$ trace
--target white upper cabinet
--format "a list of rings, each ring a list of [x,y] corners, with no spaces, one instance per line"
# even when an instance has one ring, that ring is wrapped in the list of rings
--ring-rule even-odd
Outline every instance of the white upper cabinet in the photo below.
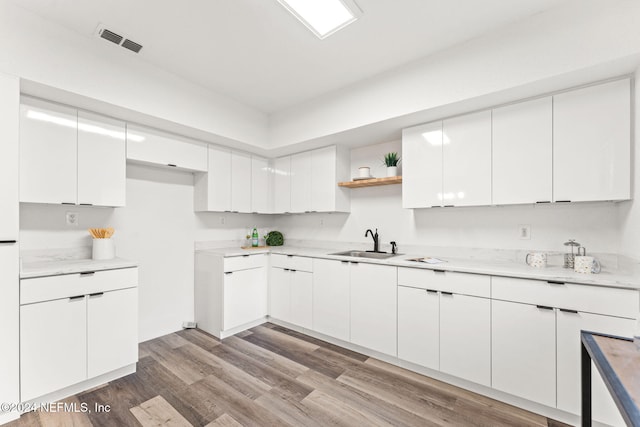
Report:
[[[552,127],[552,97],[543,98],[494,109],[492,115],[493,133],[492,146],[493,166],[493,205],[545,202],[552,202],[552,148],[553,144]]]
[[[251,212],[262,213],[271,213],[272,209],[270,201],[271,201],[271,185],[269,166],[268,160],[260,157],[252,156],[251,159]]]
[[[19,156],[19,82],[18,78],[0,75],[0,197],[0,240],[18,240],[19,206],[18,168]]]
[[[26,202],[60,204],[75,204],[77,196],[77,110],[72,108],[31,98],[24,98],[20,107],[20,202]]]
[[[312,198],[311,189],[311,152],[307,152],[299,153],[291,156],[291,207],[290,212],[295,213],[309,212],[311,209],[311,202]]]
[[[287,213],[291,211],[291,156],[286,156],[284,157],[277,158],[273,161],[274,185],[274,213]]]
[[[559,94],[553,97],[554,164],[553,168],[554,180],[554,201],[572,201],[621,200],[630,198],[630,135],[631,127],[630,122],[631,94],[629,78]]]
[[[491,204],[491,111],[483,111],[443,121],[443,206],[462,206],[485,205]]]
[[[176,139],[179,138],[159,131],[128,124],[127,131],[127,160],[148,164],[172,167],[189,171],[207,172],[207,144],[194,141]]]
[[[403,208],[418,208],[443,206],[443,169],[442,158],[443,142],[442,121],[432,123],[403,130],[402,143],[403,180],[402,189]]]
[[[349,174],[350,162],[350,157],[347,149],[334,146],[329,146],[311,151],[311,212],[350,212],[350,196],[348,190],[337,185],[341,181],[346,181],[350,180]]]
[[[124,161],[126,154],[125,142],[126,126],[125,122],[109,119],[89,112],[79,111],[78,116],[77,154],[78,158],[78,203],[82,205],[117,206],[125,206],[126,196],[126,162]]]
[[[247,213],[251,212],[251,203],[252,199],[251,192],[251,174],[252,170],[251,161],[251,156],[243,153],[231,152],[231,210],[235,212],[240,212]]]
[[[194,206],[196,211],[215,211],[220,212],[231,211],[231,151],[213,146],[208,146],[208,161],[209,169],[208,173],[196,174],[194,182]]]

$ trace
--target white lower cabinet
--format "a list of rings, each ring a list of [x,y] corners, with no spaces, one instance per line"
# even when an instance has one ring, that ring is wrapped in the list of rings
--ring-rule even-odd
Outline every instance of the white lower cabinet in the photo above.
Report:
[[[385,354],[397,356],[397,268],[392,266],[358,263],[351,262],[350,267],[350,342]]]
[[[262,253],[225,257],[216,252],[197,251],[195,258],[195,319],[199,328],[219,338],[224,338],[251,327],[265,320],[268,312],[267,254]]]
[[[409,362],[436,370],[439,370],[439,339],[440,331],[439,318],[440,314],[439,305],[439,295],[437,291],[403,286],[398,286],[398,357]]]
[[[580,334],[581,330],[629,337],[633,336],[634,320],[630,319],[565,310],[558,310],[557,315],[557,408],[578,415],[582,412],[580,407],[581,399],[580,388],[581,370],[581,347]],[[625,424],[612,398],[599,374],[592,364],[592,409],[593,419],[614,426],[624,426]]]
[[[489,299],[457,294],[441,292],[440,299],[440,370],[454,376],[487,386],[491,386],[491,303]]]
[[[32,297],[25,297],[20,308],[20,365],[21,401],[27,401],[41,397],[79,383],[136,363],[138,359],[138,327],[137,268],[27,279],[21,279],[21,292]],[[78,276],[84,276],[82,285],[89,293],[76,295]],[[65,293],[70,296],[47,299],[52,287],[61,295]],[[42,296],[41,300],[36,300],[38,295]],[[104,292],[100,291],[99,287],[104,287]]]
[[[272,267],[270,281],[270,304],[269,315],[274,318],[308,329],[312,329],[312,321],[313,277],[311,272],[301,271],[293,269],[276,267]]]
[[[136,288],[126,289],[89,295],[87,304],[87,373],[89,378],[98,376],[138,361],[138,336],[137,332],[138,306],[138,293]]]
[[[87,316],[86,297],[83,295],[78,297],[61,299],[22,306],[20,310],[20,329],[21,341],[20,345],[21,363],[21,401],[27,401],[83,381],[87,378]]]
[[[224,303],[223,330],[229,330],[266,316],[267,314],[267,292],[266,279],[264,267],[258,267],[240,271],[226,272],[224,279]]]
[[[502,301],[492,301],[492,387],[501,391],[552,407],[556,406],[556,317],[554,309],[549,307]]]
[[[320,333],[348,342],[350,338],[350,282],[349,263],[345,261],[315,259],[313,267],[313,330]]]

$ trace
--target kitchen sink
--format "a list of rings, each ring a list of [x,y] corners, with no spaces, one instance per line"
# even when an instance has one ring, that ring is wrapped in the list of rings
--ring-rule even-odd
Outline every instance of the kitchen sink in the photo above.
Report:
[[[383,252],[371,252],[356,250],[350,250],[348,251],[332,253],[329,255],[335,255],[344,256],[365,258],[376,259],[385,259],[397,256],[402,254],[395,254]]]

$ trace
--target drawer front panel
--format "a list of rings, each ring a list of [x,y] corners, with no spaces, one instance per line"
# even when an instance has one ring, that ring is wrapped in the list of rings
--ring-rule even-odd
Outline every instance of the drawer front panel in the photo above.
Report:
[[[541,305],[571,310],[631,318],[635,318],[640,308],[640,297],[637,290],[592,286],[559,282],[499,277],[492,277],[492,295],[495,299]]]
[[[489,298],[491,294],[491,282],[490,276],[452,272],[445,272],[436,270],[400,267],[398,270],[398,285],[408,286],[418,288],[442,291]]]
[[[224,258],[224,271],[226,272],[237,271],[260,267],[266,266],[266,254],[255,254],[253,255],[245,255],[233,257],[228,257]]]
[[[124,269],[108,270],[92,272],[24,279],[20,279],[20,305],[76,296],[127,288],[138,287],[138,268],[124,268]]]

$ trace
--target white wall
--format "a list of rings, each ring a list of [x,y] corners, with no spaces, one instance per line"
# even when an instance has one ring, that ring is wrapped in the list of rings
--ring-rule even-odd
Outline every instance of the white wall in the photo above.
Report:
[[[140,323],[140,341],[146,340],[179,330],[183,321],[194,319],[193,293],[194,279],[194,241],[224,241],[242,239],[248,227],[258,226],[261,230],[268,229],[273,219],[268,216],[233,214],[193,213],[193,174],[129,164],[127,168],[127,207],[119,209],[21,204],[21,228],[20,237],[21,251],[54,248],[74,248],[92,245],[87,228],[112,226],[116,229],[115,240],[117,256],[139,262],[140,268],[139,285]],[[75,211],[79,213],[79,227],[65,226],[65,211]],[[220,217],[225,218],[225,225],[220,224]]]
[[[66,28],[50,22],[9,2],[0,2],[0,70],[33,81],[121,107],[211,134],[257,146],[266,145],[267,131],[267,116],[263,113],[162,70],[142,60],[144,55],[137,56],[123,49],[97,38],[81,37]]]
[[[287,110],[273,114],[270,119],[270,139],[272,147],[282,146],[322,137],[417,112],[435,109],[462,101],[467,101],[539,82],[546,82],[531,90],[543,91],[556,89],[545,79],[557,79],[553,84],[573,85],[578,83],[577,78],[561,78],[568,74],[604,64],[613,64],[620,60],[640,53],[640,26],[636,25],[640,17],[640,2],[625,0],[578,0],[564,5],[413,63]],[[599,76],[595,76],[595,70],[579,75],[583,83],[611,76],[605,68],[598,70]]]
[[[402,208],[401,184],[385,186],[351,189],[351,214],[317,214],[280,216],[275,225],[290,239],[353,242],[372,242],[370,237],[364,238],[365,229],[377,227],[385,250],[389,250],[388,243],[393,240],[397,242],[401,250],[403,245],[443,246],[448,247],[564,251],[563,243],[570,238],[574,238],[592,252],[618,252],[620,236],[618,214],[618,205],[613,203],[591,203],[564,205],[534,205],[487,207],[421,209],[411,210]],[[385,171],[380,162],[386,152],[393,151],[401,152],[401,141],[359,148],[351,150],[351,162],[352,176],[357,176],[357,168],[361,166],[371,166],[373,176],[384,176]],[[531,224],[531,240],[519,240],[518,233],[518,224]]]

